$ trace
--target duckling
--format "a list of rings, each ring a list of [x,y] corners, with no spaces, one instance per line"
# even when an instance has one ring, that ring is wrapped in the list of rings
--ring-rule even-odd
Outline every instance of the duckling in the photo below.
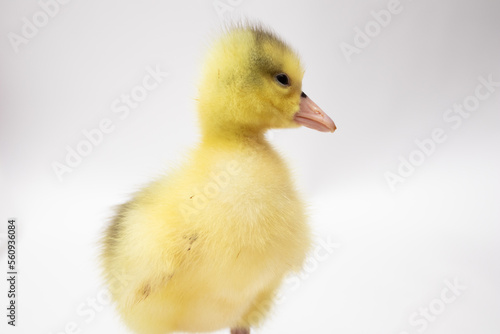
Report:
[[[277,290],[286,275],[301,268],[312,242],[302,199],[296,191],[286,164],[264,136],[267,129],[304,126],[324,132],[336,130],[334,122],[302,91],[303,68],[297,55],[285,42],[268,29],[259,25],[239,24],[228,29],[214,44],[208,53],[201,77],[197,107],[201,132],[201,141],[188,155],[186,161],[136,194],[131,201],[121,206],[107,228],[103,238],[102,266],[111,295],[124,322],[136,333],[159,334],[178,332],[209,332],[229,327],[232,334],[249,334],[250,328],[260,325],[268,313]]]

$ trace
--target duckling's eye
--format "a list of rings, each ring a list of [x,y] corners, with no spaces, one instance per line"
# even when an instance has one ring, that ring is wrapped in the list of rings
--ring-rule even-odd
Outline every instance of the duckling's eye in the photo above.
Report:
[[[284,73],[280,73],[275,76],[276,81],[278,81],[281,85],[285,86],[289,86],[290,84],[289,77]]]

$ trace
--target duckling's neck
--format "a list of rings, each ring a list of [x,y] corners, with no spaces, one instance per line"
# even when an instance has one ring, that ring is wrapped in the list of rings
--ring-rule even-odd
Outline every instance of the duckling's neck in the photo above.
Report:
[[[228,128],[210,129],[202,132],[202,142],[206,144],[228,145],[230,146],[234,145],[257,146],[268,146],[268,143],[264,135],[265,130],[260,130],[240,127],[242,128]]]

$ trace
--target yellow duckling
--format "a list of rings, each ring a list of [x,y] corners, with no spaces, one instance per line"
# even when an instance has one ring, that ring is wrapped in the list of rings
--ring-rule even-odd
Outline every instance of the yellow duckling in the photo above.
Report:
[[[183,165],[142,190],[129,202],[121,206],[105,233],[103,245],[102,262],[108,285],[119,312],[127,325],[137,333],[160,334],[175,332],[207,332],[229,327],[232,333],[246,334],[264,319],[272,303],[273,295],[288,272],[301,269],[311,242],[303,204],[296,191],[285,163],[263,136],[269,128],[288,128],[303,125],[321,131],[335,131],[335,126],[332,120],[302,92],[303,69],[297,55],[277,36],[259,26],[241,25],[232,28],[217,41],[209,53],[205,64],[199,93],[198,108],[202,139]]]

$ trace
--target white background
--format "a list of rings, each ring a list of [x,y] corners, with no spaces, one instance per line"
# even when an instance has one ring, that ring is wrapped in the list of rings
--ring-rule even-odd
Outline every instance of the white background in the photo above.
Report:
[[[355,28],[363,29],[374,20],[371,12],[387,8],[389,1],[304,1],[222,0],[230,6],[223,16],[246,17],[266,23],[298,50],[307,68],[303,90],[335,120],[339,130],[332,135],[304,129],[270,131],[269,138],[287,158],[311,209],[311,222],[319,247],[330,239],[335,247],[319,249],[321,256],[312,254],[304,274],[285,283],[283,295],[268,322],[254,333],[341,333],[345,334],[460,333],[498,334],[500,330],[500,229],[499,188],[500,90],[498,86],[455,130],[443,117],[448,109],[473,97],[480,76],[500,82],[500,3],[492,0],[400,0],[401,13],[392,16],[389,24],[374,33],[370,43],[347,61],[339,46],[343,43],[354,45]],[[22,34],[24,16],[33,23],[33,16],[42,10],[38,1],[0,1],[0,141],[1,233],[0,268],[6,273],[5,230],[9,216],[17,218],[19,226],[18,327],[6,326],[6,279],[0,279],[1,333],[59,333],[76,324],[80,333],[127,333],[105,296],[96,260],[98,253],[98,239],[114,207],[174,162],[198,140],[194,99],[202,53],[223,22],[212,1],[70,1],[15,52],[8,33]],[[51,165],[56,161],[64,164],[68,146],[74,149],[85,138],[81,131],[96,128],[105,117],[113,121],[114,128],[71,173],[65,173],[60,182]],[[168,77],[123,121],[110,108],[113,101],[140,84],[148,66],[169,72]],[[429,139],[434,128],[442,128],[447,139],[392,190],[384,175],[398,172],[401,159],[422,157],[415,141]],[[449,304],[439,300],[447,281],[457,281],[465,287]],[[430,321],[419,314],[430,307]]]

